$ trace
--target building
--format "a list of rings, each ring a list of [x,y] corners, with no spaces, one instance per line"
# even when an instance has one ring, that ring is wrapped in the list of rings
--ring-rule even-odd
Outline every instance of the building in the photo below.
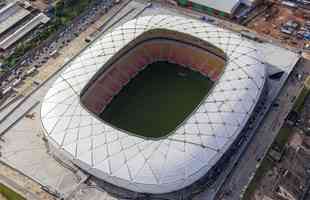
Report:
[[[27,10],[19,5],[15,2],[13,2],[6,5],[2,8],[0,10],[0,34],[2,34],[24,18],[30,14],[30,11]]]
[[[29,21],[24,25],[20,27],[1,41],[0,42],[0,49],[2,50],[6,50],[26,35],[36,28],[41,24],[45,24],[49,21],[49,17],[42,13],[40,13]]]
[[[23,38],[42,24],[46,24],[49,20],[49,17],[42,13],[35,14],[34,9],[32,8],[30,3],[24,2],[15,1],[5,4],[0,10],[0,50],[5,51]]]
[[[41,109],[41,118],[45,136],[51,147],[78,166],[94,176],[117,187],[140,193],[157,194],[167,193],[181,190],[204,178],[204,182],[212,183],[222,170],[231,154],[242,144],[244,128],[248,126],[249,120],[264,94],[266,75],[265,65],[261,61],[256,47],[248,40],[232,32],[201,21],[175,16],[162,15],[141,17],[134,19],[106,34],[99,37],[88,47],[69,63],[44,98]],[[196,70],[216,81],[215,85],[196,110],[180,125],[170,134],[158,139],[143,138],[111,126],[98,118],[97,113],[103,109],[126,83],[149,63],[157,60],[168,60]],[[106,77],[113,77],[110,82]]]
[[[236,12],[238,8],[242,5],[249,7],[256,5],[260,0],[177,0],[180,6],[188,7],[194,10],[204,12],[211,15],[217,15],[223,17],[232,18]]]

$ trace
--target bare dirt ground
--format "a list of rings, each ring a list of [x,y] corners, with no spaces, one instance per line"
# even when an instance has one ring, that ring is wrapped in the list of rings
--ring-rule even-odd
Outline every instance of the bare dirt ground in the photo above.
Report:
[[[264,34],[280,40],[284,43],[295,47],[303,47],[304,43],[304,41],[300,39],[296,39],[298,37],[285,34],[280,31],[280,27],[289,20],[293,20],[298,22],[302,25],[304,24],[305,20],[305,15],[306,15],[303,10],[299,9],[294,9],[283,6],[278,4],[275,4],[269,8],[265,13],[258,16],[254,19],[248,24],[247,25],[248,28],[252,29],[261,34]]]

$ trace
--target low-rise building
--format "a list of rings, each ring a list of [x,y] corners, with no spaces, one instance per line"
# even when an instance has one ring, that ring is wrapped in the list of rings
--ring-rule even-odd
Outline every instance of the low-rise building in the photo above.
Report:
[[[41,24],[44,24],[48,22],[49,21],[49,17],[42,13],[40,13],[24,25],[18,29],[10,35],[1,41],[0,42],[0,48],[1,50],[5,50],[12,46],[12,45],[18,41],[27,34],[31,31],[37,27]]]
[[[7,5],[0,9],[0,34],[2,34],[24,18],[30,14],[30,11],[22,7],[15,2],[14,2],[7,4]]]
[[[212,15],[218,15],[224,17],[233,18],[237,10],[241,5],[241,4],[246,6],[249,7],[256,5],[257,3],[261,1],[262,0],[211,0],[177,0],[179,5],[188,7],[194,9],[192,10],[202,11]]]

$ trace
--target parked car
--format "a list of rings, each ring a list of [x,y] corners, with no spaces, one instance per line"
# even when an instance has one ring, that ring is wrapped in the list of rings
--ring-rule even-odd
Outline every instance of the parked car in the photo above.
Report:
[[[282,26],[280,29],[281,32],[286,34],[291,35],[294,33],[295,29],[291,27],[288,27]]]

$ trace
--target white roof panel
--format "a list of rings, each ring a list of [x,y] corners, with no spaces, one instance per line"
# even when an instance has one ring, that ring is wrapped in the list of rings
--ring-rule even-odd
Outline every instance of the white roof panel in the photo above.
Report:
[[[201,178],[223,155],[240,133],[259,99],[265,82],[265,65],[260,62],[260,56],[255,46],[249,41],[234,33],[204,22],[181,17],[161,15],[142,17],[128,22],[109,33],[98,38],[78,56],[69,63],[64,71],[46,95],[42,104],[41,115],[43,127],[45,128],[47,138],[58,148],[66,151],[72,161],[93,175],[124,188],[138,192],[147,193],[164,193],[178,190],[191,184]],[[110,58],[113,54],[121,49],[134,38],[149,30],[158,28],[172,30],[198,37],[222,49],[227,56],[227,61],[223,74],[215,84],[214,88],[202,102],[199,108],[171,134],[165,138],[157,140],[146,139],[117,130],[104,123],[84,108],[79,101],[81,91],[93,76]],[[113,42],[116,37],[119,41]],[[120,32],[123,36],[119,37]]]

